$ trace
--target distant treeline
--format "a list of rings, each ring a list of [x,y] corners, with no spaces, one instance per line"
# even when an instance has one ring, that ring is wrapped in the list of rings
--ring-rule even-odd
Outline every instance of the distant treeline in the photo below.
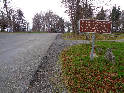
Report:
[[[65,26],[64,23],[65,23],[63,18],[58,16],[58,15],[54,13],[50,10],[48,12],[44,13],[40,12],[42,13],[38,13],[34,16],[33,21],[33,26],[32,31],[35,32],[33,31],[40,32],[52,32],[50,33],[54,32],[55,34],[55,32],[59,33],[63,33],[65,30],[64,31]]]

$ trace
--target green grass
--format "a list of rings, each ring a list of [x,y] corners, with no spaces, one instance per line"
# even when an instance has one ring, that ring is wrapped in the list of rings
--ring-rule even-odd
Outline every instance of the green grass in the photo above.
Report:
[[[99,33],[95,34],[96,36],[96,40],[113,40],[124,39],[124,34],[119,34],[121,33],[117,34],[97,34]],[[61,36],[66,40],[86,40],[86,38],[85,34],[80,35],[82,34],[78,35],[73,33],[66,33]],[[92,33],[90,33],[89,36],[89,40],[93,39],[92,38]]]
[[[110,42],[96,42],[95,50],[97,57],[93,60],[95,61],[91,61],[90,58],[91,45],[90,44],[84,45],[77,45],[64,49],[62,53],[61,54],[60,59],[62,62],[63,79],[67,87],[71,93],[123,93],[124,91],[124,43]],[[114,64],[108,61],[104,58],[104,54],[105,54],[107,48],[112,48],[113,54],[115,55],[116,59],[116,64]],[[102,50],[100,53],[97,48],[101,48]]]

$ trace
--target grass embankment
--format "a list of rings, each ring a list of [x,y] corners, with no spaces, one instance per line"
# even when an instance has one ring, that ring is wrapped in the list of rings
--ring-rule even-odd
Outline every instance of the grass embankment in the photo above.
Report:
[[[119,34],[121,33],[117,34],[116,33],[114,34],[95,34],[96,38],[96,40],[113,40],[124,39],[124,34]],[[86,40],[86,33],[84,34],[76,35],[78,34],[70,33],[66,33],[61,36],[66,40]],[[90,41],[92,38],[92,33],[88,34],[87,35]]]
[[[124,43],[110,42],[97,42],[95,47],[95,51],[97,56],[99,56],[94,59],[94,61],[90,61],[90,56],[91,46],[90,44],[84,45],[77,45],[64,49],[62,53],[61,54],[60,59],[62,63],[63,79],[67,87],[71,93],[124,93]],[[112,63],[107,61],[104,57],[104,55],[106,51],[107,48],[112,48],[113,54],[115,55],[116,59],[116,64],[112,64]],[[102,47],[102,51],[97,50]]]

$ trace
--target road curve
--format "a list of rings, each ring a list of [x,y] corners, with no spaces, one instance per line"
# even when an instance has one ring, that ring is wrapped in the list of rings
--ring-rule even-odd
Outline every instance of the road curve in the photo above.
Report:
[[[0,93],[24,93],[29,84],[29,80],[33,77],[32,76],[37,69],[38,65],[40,64],[40,60],[44,55],[56,37],[58,35],[54,33],[45,33],[41,34],[27,33],[24,34],[20,33],[0,33]]]

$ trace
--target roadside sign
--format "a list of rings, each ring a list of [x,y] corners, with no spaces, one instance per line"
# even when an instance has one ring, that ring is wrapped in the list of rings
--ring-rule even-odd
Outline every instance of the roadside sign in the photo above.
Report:
[[[79,22],[79,28],[80,32],[84,32],[93,33],[111,33],[112,23],[111,21],[101,20],[92,20],[84,19],[86,20],[81,19]]]
[[[111,21],[101,20],[95,20],[83,19],[85,20],[81,19],[79,22],[79,28],[80,32],[82,32],[93,33],[92,38],[92,48],[90,56],[90,59],[93,60],[94,58],[94,54],[95,40],[95,33],[102,33],[100,34],[105,33],[111,33],[112,23]]]

